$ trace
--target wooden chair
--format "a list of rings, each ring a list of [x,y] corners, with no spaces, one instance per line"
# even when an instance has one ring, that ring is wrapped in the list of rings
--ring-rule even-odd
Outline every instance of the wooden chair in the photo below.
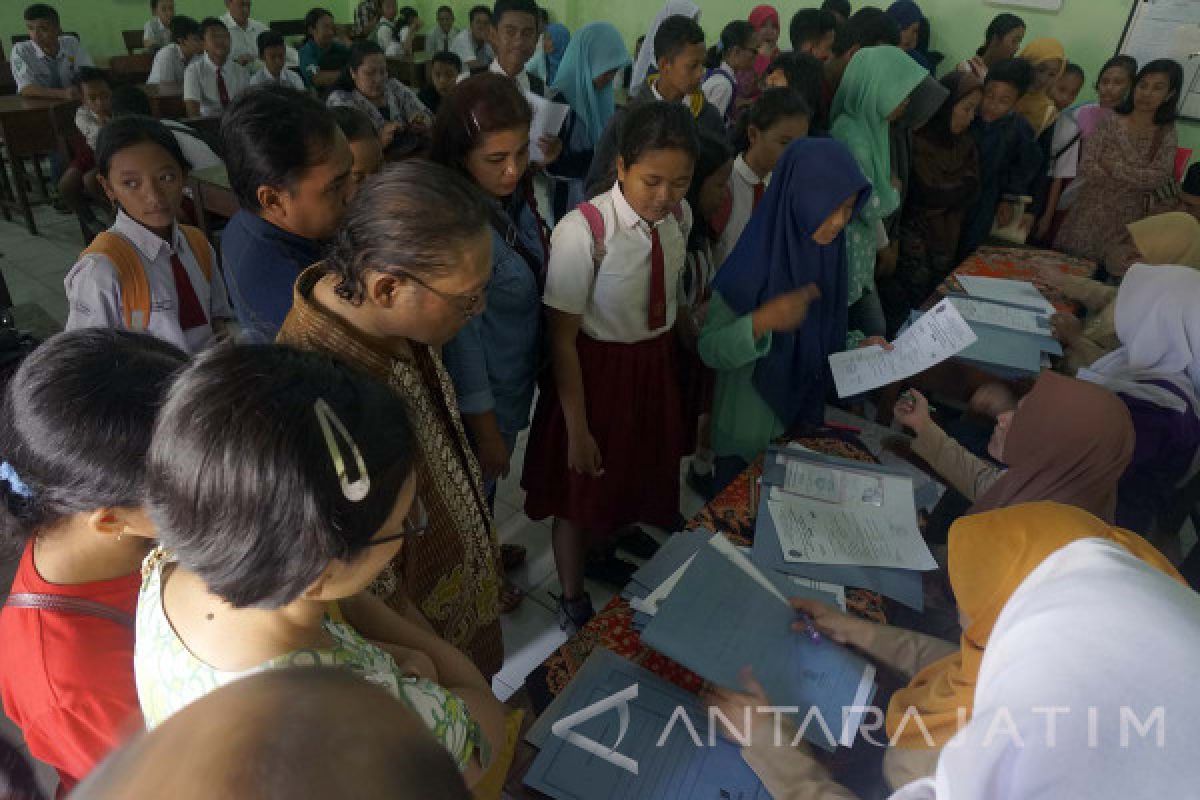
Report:
[[[13,179],[11,186],[0,186],[3,204],[14,208],[23,216],[27,228],[32,235],[38,234],[26,185],[28,175],[25,168],[26,160],[30,161],[40,199],[45,202],[49,201],[47,177],[41,163],[43,157],[57,154],[65,160],[70,155],[65,145],[69,133],[74,130],[74,116],[76,105],[72,103],[58,103],[50,107],[43,101],[24,101],[20,98],[6,98],[15,105],[0,112],[0,136],[3,140]],[[5,165],[0,164],[0,172]]]
[[[123,30],[122,35],[123,43],[127,50],[127,54],[133,56],[135,52],[144,48],[143,30]]]
[[[109,66],[110,74],[115,82],[134,84],[144,83],[150,73],[153,62],[153,57],[150,52],[125,55],[115,55],[110,58]]]

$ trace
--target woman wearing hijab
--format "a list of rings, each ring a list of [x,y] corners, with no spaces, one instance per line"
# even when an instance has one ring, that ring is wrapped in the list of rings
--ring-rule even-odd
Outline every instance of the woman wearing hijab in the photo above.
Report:
[[[1072,315],[1060,313],[1052,317],[1052,331],[1064,347],[1064,355],[1061,372],[1073,374],[1119,347],[1120,343],[1115,323],[1116,302],[1119,296],[1118,287],[1088,278],[1070,276],[1053,267],[1040,270],[1039,278],[1066,297],[1079,303],[1087,310],[1087,319],[1082,321]],[[1103,264],[1110,275],[1123,276],[1132,264],[1175,265],[1200,269],[1200,222],[1187,212],[1169,212],[1126,225],[1127,236],[1117,239],[1106,254]]]
[[[686,16],[698,22],[701,15],[701,9],[694,3],[689,0],[668,0],[651,23],[635,61],[629,87],[630,95],[636,93],[651,72],[656,70],[658,61],[653,44],[659,26],[669,17],[679,15]]]
[[[982,84],[973,74],[955,70],[943,77],[940,83],[948,95],[931,121],[913,135],[912,160],[908,199],[904,205],[898,231],[899,251],[895,275],[879,282],[880,295],[891,333],[906,321],[911,310],[918,307],[954,268],[965,209],[973,203],[979,192],[979,165],[977,148],[969,128],[982,97]]]
[[[882,222],[900,208],[900,184],[893,171],[890,140],[890,124],[904,114],[909,97],[928,73],[896,47],[880,46],[858,50],[849,64],[834,99],[831,113],[833,138],[845,144],[870,182],[872,190],[871,200],[847,228],[849,283],[846,301],[851,308],[851,326],[870,336],[883,336],[887,329],[875,284],[877,252],[887,244]]]
[[[821,424],[830,378],[826,357],[853,344],[848,339],[846,306],[847,276],[844,225],[865,207],[870,196],[869,183],[845,147],[831,139],[794,140],[778,162],[770,184],[734,250],[717,273],[699,346],[700,357],[717,373],[712,415],[712,447],[716,455],[715,489],[719,489],[777,437],[796,424]]]
[[[920,393],[910,389],[895,405],[896,418],[914,431],[913,452],[929,464],[937,474],[973,503],[967,511],[969,515],[1026,502],[1049,500],[1079,507],[1111,523],[1117,506],[1117,483],[1132,459],[1135,434],[1128,410],[1117,396],[1100,386],[1045,371],[1015,410],[1000,413],[988,447],[988,455],[1006,467],[998,467],[979,458],[945,433],[930,417],[928,403]]]
[[[1137,438],[1132,461],[1120,481],[1116,523],[1145,536],[1155,532],[1155,521],[1170,505],[1177,490],[1196,474],[1200,437],[1200,402],[1197,398],[1197,387],[1200,382],[1200,353],[1192,348],[1200,341],[1200,273],[1188,267],[1135,265],[1125,277],[1115,303],[1115,328],[1121,347],[1078,373],[1080,379],[1102,385],[1117,394],[1130,412]],[[1162,531],[1163,535],[1174,536],[1175,531]]]
[[[553,84],[562,60],[571,38],[570,32],[565,25],[558,23],[552,23],[546,28],[544,43],[544,56],[546,72],[545,79],[547,84]]]
[[[884,777],[897,790],[891,800],[1047,800],[1070,797],[1188,796],[1200,778],[1191,746],[1200,734],[1200,712],[1187,670],[1178,667],[1200,658],[1200,598],[1186,586],[1170,563],[1143,540],[1076,508],[1043,501],[994,511],[958,521],[950,533],[948,570],[964,626],[959,645],[854,617],[813,601],[792,601],[822,634],[912,678],[908,686],[892,695],[885,723],[890,746],[884,758]],[[794,729],[774,737],[772,717],[759,712],[743,755],[774,797],[850,800],[856,796],[833,782],[824,768],[804,752],[775,742],[791,743]],[[746,710],[771,705],[760,686],[748,675],[745,694],[721,689],[708,697],[730,720],[741,720]],[[1129,736],[1119,723],[1132,711],[1140,722],[1159,709],[1191,730],[1162,743],[1153,733]]]
[[[759,52],[754,62],[754,72],[756,77],[761,80],[764,76],[769,66],[780,53],[778,44],[781,28],[779,15],[776,9],[769,5],[758,5],[749,13],[748,20],[759,37]]]
[[[1066,68],[1067,62],[1065,51],[1061,43],[1054,38],[1038,38],[1028,43],[1018,56],[1030,63],[1034,70],[1034,80],[1029,90],[1020,98],[1014,110],[1028,121],[1037,138],[1054,123],[1058,115],[1057,108],[1048,93]]]
[[[929,63],[925,56],[918,48],[921,24],[925,17],[919,6],[912,0],[897,0],[887,8],[886,15],[895,22],[900,30],[900,38],[899,47],[903,50],[915,61],[928,71],[932,71]]]

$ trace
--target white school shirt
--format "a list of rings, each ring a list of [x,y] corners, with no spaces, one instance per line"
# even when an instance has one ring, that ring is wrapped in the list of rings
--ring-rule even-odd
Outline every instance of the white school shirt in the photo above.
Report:
[[[83,136],[89,147],[95,150],[98,136],[103,125],[96,114],[84,106],[80,106],[76,111],[74,121],[77,128]]]
[[[500,65],[498,61],[492,61],[488,68],[490,72],[506,77],[509,77],[514,80],[523,93],[531,93],[530,82],[528,74],[523,68],[516,76],[509,76]]]
[[[458,55],[463,63],[463,74],[470,75],[468,62],[479,61],[488,66],[494,59],[494,54],[489,44],[485,42],[482,46],[477,49],[476,48],[469,28],[460,32],[454,39],[451,44],[450,50]]]
[[[59,79],[59,88],[70,88],[73,80],[80,68],[94,66],[92,59],[75,36],[60,35],[58,54],[51,59],[33,40],[23,41],[13,45],[11,53],[11,66],[18,94],[27,86],[34,85],[51,88],[52,75],[56,73]]]
[[[692,226],[692,213],[686,201],[681,202],[682,222],[672,213],[656,225],[664,255],[664,283],[666,290],[666,325],[652,331],[647,325],[651,268],[651,245],[650,226],[632,209],[618,185],[590,201],[604,218],[606,255],[598,270],[593,259],[594,243],[591,228],[578,210],[568,213],[553,230],[543,303],[563,313],[582,315],[581,330],[587,335],[602,342],[635,343],[653,338],[669,330],[674,324],[682,293],[681,280],[685,264],[686,242]]]
[[[723,61],[715,72],[706,79],[701,88],[708,102],[714,106],[724,119],[727,114],[734,97],[734,89],[737,79],[731,67]]]
[[[149,323],[146,332],[177,346],[190,354],[198,353],[214,341],[213,320],[233,318],[215,253],[209,245],[211,262],[213,266],[211,284],[206,278],[182,231],[175,226],[171,245],[119,210],[115,223],[109,230],[118,233],[134,246],[145,270],[151,297]],[[82,257],[68,273],[64,281],[69,308],[66,330],[94,327],[125,328],[117,269],[106,256],[90,254]],[[187,273],[196,296],[209,322],[186,331],[181,329],[178,315],[179,301],[170,258],[176,251]]]
[[[430,32],[426,34],[425,51],[429,55],[452,50],[453,43],[463,30],[452,25],[450,32],[443,32],[440,26],[435,24]]]
[[[1051,151],[1051,158],[1062,150],[1062,155],[1050,162],[1048,174],[1053,178],[1073,178],[1077,177],[1081,141],[1079,127],[1072,112],[1065,112],[1058,117],[1053,129]]]
[[[307,91],[302,78],[297,72],[286,66],[282,67],[278,77],[273,75],[263,66],[249,79],[249,86],[270,85],[279,85],[301,91]]]
[[[251,59],[246,68],[251,72],[258,67],[258,36],[268,30],[268,26],[258,20],[248,19],[245,28],[238,25],[230,13],[227,12],[219,18],[229,31],[231,39],[231,46],[228,61],[235,62],[243,55],[250,55]]]
[[[161,48],[171,44],[171,34],[169,26],[165,25],[157,16],[152,16],[145,24],[143,30],[143,41],[151,41],[156,48]]]
[[[197,60],[197,56],[185,62],[182,51],[177,43],[171,43],[159,49],[154,56],[151,71],[146,81],[147,84],[182,84],[187,66]]]
[[[743,155],[739,154],[734,161],[729,184],[729,189],[731,201],[729,218],[717,242],[714,255],[718,269],[732,252],[751,217],[754,209],[754,198],[755,186],[761,182],[764,186],[769,183],[770,175],[761,181],[756,174],[746,163]]]
[[[187,67],[184,78],[184,99],[200,103],[200,114],[204,117],[219,116],[223,111],[217,86],[216,76],[218,69],[206,53]],[[223,76],[230,103],[248,84],[249,79],[245,70],[230,58],[219,70]]]
[[[388,54],[389,48],[397,42],[396,32],[393,20],[389,20],[381,18],[376,29],[375,37],[378,44],[383,51]]]

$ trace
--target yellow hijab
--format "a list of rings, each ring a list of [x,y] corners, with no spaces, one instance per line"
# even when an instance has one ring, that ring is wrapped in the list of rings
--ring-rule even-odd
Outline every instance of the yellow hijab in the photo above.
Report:
[[[985,648],[999,614],[1021,583],[1050,555],[1076,540],[1098,537],[1118,543],[1140,559],[1185,584],[1171,563],[1141,537],[1113,526],[1078,508],[1051,502],[1038,502],[1004,508],[961,518],[951,527],[949,539],[949,577],[965,624],[959,652],[935,662],[918,673],[906,688],[895,693],[890,702],[886,721],[889,738],[900,748],[921,749],[928,747],[922,725],[939,748],[957,732],[959,708],[965,710],[964,723],[971,718],[976,683]],[[912,717],[910,707],[920,714],[920,726]],[[898,739],[895,732],[905,723]]]
[[[1044,90],[1036,90],[1030,89],[1017,103],[1014,110],[1028,121],[1038,136],[1053,124],[1058,115],[1057,108]],[[1055,81],[1064,73],[1067,63],[1065,49],[1057,39],[1043,37],[1033,40],[1027,44],[1018,57],[1028,61],[1035,69],[1045,61],[1056,60],[1060,62],[1059,70],[1055,77]]]
[[[1167,212],[1129,224],[1127,228],[1145,263],[1156,265],[1177,265],[1200,268],[1200,222],[1188,212]]]

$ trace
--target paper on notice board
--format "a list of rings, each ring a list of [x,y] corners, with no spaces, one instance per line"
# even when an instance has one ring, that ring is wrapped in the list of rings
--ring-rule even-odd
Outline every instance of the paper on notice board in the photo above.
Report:
[[[893,342],[893,350],[888,351],[876,346],[855,349],[830,355],[829,360],[839,397],[846,397],[862,393],[915,375],[957,354],[976,341],[977,337],[961,315],[946,298],[923,315]]]
[[[540,146],[540,139],[544,136],[558,137],[570,108],[564,104],[552,102],[530,92],[526,92],[525,97],[530,104],[533,112],[530,128],[530,143],[529,152],[531,161],[541,163],[545,160],[545,155]]]

